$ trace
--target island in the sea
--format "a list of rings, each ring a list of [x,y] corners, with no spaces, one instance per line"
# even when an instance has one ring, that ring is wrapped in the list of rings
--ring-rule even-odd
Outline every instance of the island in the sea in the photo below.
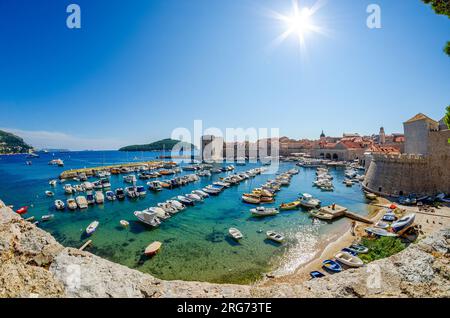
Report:
[[[133,152],[138,151],[161,151],[165,150],[170,152],[176,145],[180,147],[181,150],[193,150],[197,148],[194,145],[186,142],[182,142],[178,140],[170,139],[162,139],[164,140],[157,141],[149,144],[139,145],[132,145],[120,148],[119,151]]]
[[[33,149],[33,147],[25,143],[23,139],[11,133],[4,131],[0,130],[0,154],[10,154],[27,153]]]

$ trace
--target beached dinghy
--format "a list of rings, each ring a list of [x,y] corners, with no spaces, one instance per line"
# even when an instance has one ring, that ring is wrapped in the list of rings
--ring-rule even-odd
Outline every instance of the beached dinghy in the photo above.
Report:
[[[279,213],[278,209],[274,208],[256,207],[258,208],[252,209],[250,210],[251,214],[256,217],[260,217],[273,216],[279,214]]]
[[[356,252],[358,254],[363,254],[368,253],[369,249],[366,247],[362,245],[358,244],[353,244],[346,249],[349,249],[351,251]]]
[[[391,227],[393,231],[393,232],[397,233],[408,228],[409,227],[414,223],[415,219],[415,214],[410,214],[393,223]]]
[[[392,212],[388,212],[383,216],[382,220],[388,222],[392,222],[396,220],[397,220],[397,218],[395,214],[395,213]]]
[[[311,274],[310,275],[312,279],[314,279],[321,278],[325,276],[322,272],[318,271],[313,271],[309,273]]]
[[[337,273],[342,271],[342,267],[336,262],[332,260],[326,260],[321,264],[323,264],[323,268],[324,268],[332,272]]]
[[[377,228],[385,229],[389,228],[390,224],[384,221],[380,221],[376,223],[375,226]]]
[[[59,210],[64,210],[65,206],[64,202],[61,200],[55,200],[54,204],[56,209]]]
[[[147,246],[147,247],[144,252],[145,255],[148,256],[153,256],[158,253],[158,252],[161,248],[162,244],[161,242],[154,242]]]
[[[398,235],[394,233],[389,232],[386,230],[378,228],[366,228],[365,231],[370,235],[378,236],[383,237],[397,237]]]
[[[86,234],[90,236],[91,235],[96,231],[99,225],[99,222],[97,221],[95,221],[91,223],[86,229]]]
[[[239,240],[243,238],[243,235],[242,234],[238,229],[234,228],[230,228],[229,231],[230,236],[234,239],[237,240]]]
[[[353,255],[347,252],[339,252],[335,257],[339,262],[346,265],[350,267],[362,267],[364,264],[362,260],[356,256]]]
[[[267,234],[266,235],[267,239],[274,241],[278,243],[283,243],[284,239],[285,239],[283,235],[280,234],[273,231],[269,231],[265,233]]]
[[[346,252],[354,256],[357,256],[358,254],[358,253],[348,248],[344,248],[340,251],[345,252]]]

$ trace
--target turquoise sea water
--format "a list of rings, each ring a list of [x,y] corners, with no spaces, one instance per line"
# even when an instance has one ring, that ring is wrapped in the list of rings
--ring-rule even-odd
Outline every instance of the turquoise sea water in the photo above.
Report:
[[[146,197],[136,201],[108,202],[100,206],[95,206],[81,212],[59,212],[54,210],[53,203],[56,198],[66,200],[69,196],[65,195],[62,183],[52,189],[48,184],[49,179],[56,179],[63,170],[155,159],[160,153],[85,152],[55,153],[41,154],[40,158],[33,159],[33,164],[27,167],[25,155],[0,156],[0,197],[6,204],[18,207],[27,205],[31,206],[26,217],[34,216],[39,219],[43,214],[55,214],[54,220],[38,225],[50,233],[65,246],[79,247],[89,239],[84,234],[85,229],[93,220],[98,220],[100,225],[96,233],[91,237],[93,244],[88,250],[92,253],[141,271],[150,273],[158,278],[172,280],[190,280],[229,283],[248,283],[258,280],[265,273],[276,269],[282,273],[292,272],[295,267],[311,258],[317,248],[317,243],[336,229],[349,223],[345,218],[331,224],[323,223],[313,225],[310,217],[302,210],[281,213],[275,217],[256,219],[250,216],[249,209],[253,207],[242,202],[241,195],[261,185],[268,179],[273,179],[275,175],[261,175],[226,190],[219,196],[206,199],[204,203],[189,208],[163,223],[159,228],[152,230],[136,221],[132,212],[150,207],[178,195],[185,194],[210,184],[226,174],[215,175],[184,187],[155,194],[149,191]],[[342,184],[344,169],[333,169],[329,171],[334,177],[335,192],[323,192],[311,186],[315,176],[315,169],[300,168],[300,174],[293,176],[290,187],[283,187],[276,198],[274,206],[295,200],[300,193],[307,192],[320,199],[324,205],[337,203],[363,215],[368,212],[364,196],[359,186],[346,187]],[[287,238],[286,244],[281,247],[266,240],[264,233],[270,229],[283,233]],[[142,256],[145,247],[153,241],[163,241],[163,247],[160,253],[151,259]],[[245,237],[239,244],[227,237],[229,227],[238,227]],[[111,177],[112,189],[125,186],[120,175]],[[62,158],[66,164],[64,168],[49,166],[48,162],[54,158]],[[285,172],[295,166],[291,163],[280,163],[280,172]],[[237,167],[235,171],[245,171],[260,165],[249,164]],[[123,219],[130,221],[130,229],[123,229],[118,222]],[[54,198],[47,198],[44,190],[50,190],[56,193]],[[138,180],[138,184],[144,185],[148,181]]]

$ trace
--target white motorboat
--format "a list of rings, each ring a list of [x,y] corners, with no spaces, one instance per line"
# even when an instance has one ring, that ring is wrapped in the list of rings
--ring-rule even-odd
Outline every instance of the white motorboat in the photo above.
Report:
[[[54,193],[51,191],[45,191],[46,196],[50,197],[54,196]]]
[[[125,228],[128,228],[129,224],[129,222],[125,220],[121,220],[120,223],[121,226]]]
[[[284,239],[285,239],[283,235],[275,232],[273,231],[270,231],[266,232],[266,234],[267,239],[269,239],[278,243],[283,243]]]
[[[195,204],[194,201],[184,196],[177,196],[177,200],[186,205],[193,205]]]
[[[366,228],[365,231],[370,235],[372,235],[382,237],[397,237],[398,235],[394,233],[390,232],[386,231],[388,230],[377,228]]]
[[[61,200],[55,200],[54,204],[56,209],[59,210],[64,210],[65,206],[64,202]]]
[[[173,215],[174,214],[178,213],[179,211],[176,207],[172,206],[169,202],[165,202],[163,203],[159,203],[157,204],[159,208],[163,209],[164,211]]]
[[[124,182],[128,183],[135,184],[137,180],[135,175],[134,174],[132,175],[128,175],[123,177]]]
[[[67,206],[69,210],[75,210],[79,207],[78,206],[76,202],[76,200],[71,198],[67,200]]]
[[[54,214],[50,214],[48,215],[44,215],[41,217],[41,221],[45,222],[48,221],[52,220],[54,218]]]
[[[170,214],[160,207],[151,207],[147,210],[151,213],[153,213],[159,218],[157,219],[164,220],[169,219],[171,216],[171,214]]]
[[[87,199],[83,196],[77,196],[76,198],[76,202],[78,206],[80,209],[84,209],[88,208],[88,204]]]
[[[93,184],[90,182],[87,181],[83,183],[84,188],[86,191],[90,191],[93,190],[94,187]]]
[[[98,204],[103,204],[105,199],[104,196],[103,192],[99,191],[96,191],[95,194],[95,202]]]
[[[111,184],[108,178],[102,178],[101,180],[100,178],[100,182],[101,184],[103,189],[107,189],[111,188]]]
[[[159,226],[161,223],[161,222],[158,218],[155,213],[151,213],[147,211],[135,211],[134,214],[138,219],[138,220],[147,225],[154,228]]]
[[[137,192],[137,188],[134,186],[130,186],[132,187],[126,187],[125,190],[126,195],[130,198],[137,198],[139,196]]]
[[[273,216],[279,214],[279,210],[275,208],[270,208],[260,207],[256,207],[258,208],[252,209],[250,211],[253,216],[260,217]]]
[[[242,234],[238,229],[234,228],[230,228],[229,231],[230,236],[234,239],[237,240],[239,240],[243,238],[243,235]]]
[[[70,184],[66,184],[65,186],[64,184],[64,190],[66,194],[73,194],[74,190]]]
[[[186,194],[185,197],[187,197],[187,198],[196,202],[204,202],[203,197],[199,196],[200,195],[189,193],[191,194]]]
[[[185,209],[186,208],[185,205],[180,202],[176,200],[167,200],[169,201],[165,201],[168,203],[179,211],[181,211]]]
[[[362,260],[358,257],[350,254],[351,253],[345,252],[339,252],[335,257],[339,262],[346,265],[350,267],[362,267],[364,264]]]
[[[202,191],[210,195],[214,195],[213,196],[220,194],[222,190],[219,188],[217,188],[212,186],[208,186],[204,188],[203,187]]]
[[[86,229],[86,234],[89,236],[93,234],[97,229],[99,225],[99,222],[97,221],[95,221],[91,223]]]
[[[57,180],[50,180],[49,183],[50,186],[55,187],[57,184]]]
[[[148,182],[147,185],[150,190],[156,192],[162,191],[163,189],[159,181],[150,181],[152,182]]]
[[[210,195],[205,192],[201,190],[196,190],[192,191],[192,193],[202,197],[205,198],[210,197],[208,196]]]

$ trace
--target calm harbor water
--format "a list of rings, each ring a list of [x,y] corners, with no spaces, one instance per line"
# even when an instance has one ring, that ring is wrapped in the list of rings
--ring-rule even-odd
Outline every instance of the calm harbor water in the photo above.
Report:
[[[204,203],[189,208],[163,223],[159,228],[151,230],[135,220],[133,212],[147,208],[174,197],[208,185],[227,174],[214,175],[178,189],[166,190],[156,194],[148,191],[146,197],[135,201],[107,202],[103,205],[92,206],[82,212],[59,212],[54,210],[53,203],[55,199],[67,200],[62,183],[51,189],[47,182],[51,179],[56,179],[63,170],[154,159],[161,154],[156,152],[140,153],[124,153],[115,151],[101,152],[84,152],[53,153],[41,154],[39,158],[34,158],[31,166],[25,165],[25,155],[0,156],[0,197],[6,204],[18,207],[27,205],[31,207],[26,217],[35,216],[38,220],[42,215],[55,214],[55,219],[38,225],[50,233],[63,245],[78,248],[89,239],[83,234],[85,229],[93,220],[98,220],[100,225],[96,233],[91,237],[93,244],[88,250],[94,254],[163,279],[174,280],[190,280],[226,283],[249,283],[260,279],[263,273],[278,269],[278,273],[292,272],[298,265],[310,259],[316,251],[318,243],[339,228],[349,223],[345,218],[331,224],[324,223],[314,224],[307,213],[301,210],[281,213],[277,216],[263,219],[251,218],[249,211],[252,206],[241,202],[241,195],[259,186],[269,179],[273,179],[275,175],[261,175],[226,190],[219,196],[206,199]],[[323,204],[338,203],[357,213],[364,214],[368,212],[364,196],[358,185],[348,188],[343,185],[344,169],[331,169],[330,173],[334,176],[335,192],[323,192],[311,186],[315,176],[315,169],[300,168],[300,174],[293,176],[290,187],[283,187],[272,206],[295,200],[300,193],[308,192],[321,200]],[[265,231],[270,229],[286,234],[287,242],[281,247],[265,240]],[[151,259],[142,256],[146,245],[154,241],[164,242],[160,253]],[[244,238],[239,244],[231,240],[227,235],[229,227],[237,227],[243,232]],[[112,189],[126,186],[121,175],[111,177]],[[61,157],[65,163],[64,168],[48,165],[49,160]],[[295,166],[291,163],[281,163],[279,172],[285,172]],[[258,166],[258,164],[235,167],[237,171],[245,171]],[[130,221],[129,229],[122,228],[118,222],[123,219]],[[46,190],[55,191],[55,198],[49,198],[44,194]],[[138,180],[138,184],[144,185],[148,181]]]

